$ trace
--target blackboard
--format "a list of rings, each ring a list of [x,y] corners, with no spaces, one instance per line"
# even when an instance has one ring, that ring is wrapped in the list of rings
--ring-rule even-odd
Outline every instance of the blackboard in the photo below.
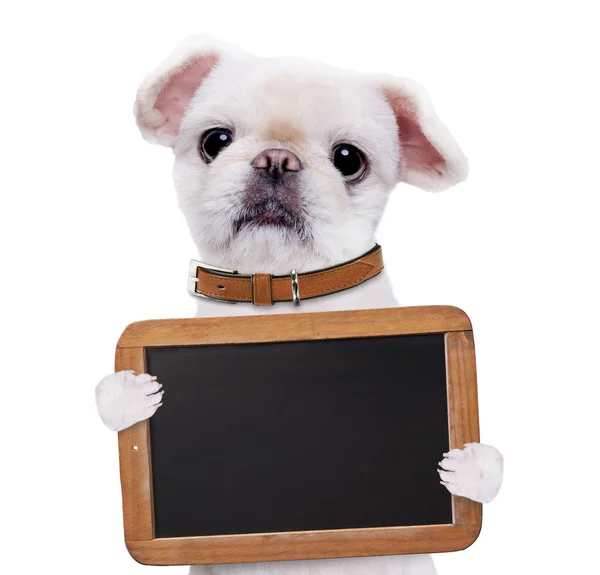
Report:
[[[168,537],[438,524],[452,523],[451,494],[440,485],[436,465],[449,446],[446,388],[444,335],[435,334],[379,338],[187,347],[148,348],[146,352],[148,371],[166,385],[164,405],[150,422],[152,453],[155,526],[157,537]]]
[[[481,524],[479,504],[452,496],[439,482],[437,463],[449,448],[478,438],[474,360],[470,322],[460,309],[437,307],[275,316],[139,322],[126,329],[117,348],[117,367],[152,373],[165,385],[164,404],[152,419],[120,433],[120,446],[126,540],[129,550],[138,561],[153,564],[183,564],[290,559],[436,551],[464,548],[476,538]]]

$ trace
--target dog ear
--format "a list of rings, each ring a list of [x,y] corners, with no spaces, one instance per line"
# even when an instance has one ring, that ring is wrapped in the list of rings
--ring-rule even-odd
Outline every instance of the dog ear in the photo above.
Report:
[[[172,147],[178,134],[182,118],[193,95],[212,70],[218,65],[224,54],[236,50],[230,46],[205,36],[191,36],[184,41],[154,72],[147,76],[138,89],[134,110],[137,123],[144,138],[150,142]]]
[[[465,179],[468,173],[468,161],[447,128],[436,115],[428,95],[422,86],[412,80],[389,77],[379,77],[379,85],[395,116],[402,154],[399,170],[399,180],[429,191],[441,191]]]

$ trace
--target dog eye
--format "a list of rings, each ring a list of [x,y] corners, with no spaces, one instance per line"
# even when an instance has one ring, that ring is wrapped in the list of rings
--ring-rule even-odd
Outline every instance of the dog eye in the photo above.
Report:
[[[333,165],[340,171],[347,183],[353,183],[358,181],[365,175],[367,164],[364,154],[359,149],[352,145],[348,144],[342,144],[333,149]]]
[[[200,139],[199,147],[201,155],[205,162],[208,163],[212,162],[222,150],[231,144],[233,140],[233,136],[230,130],[223,128],[216,128],[205,132]]]

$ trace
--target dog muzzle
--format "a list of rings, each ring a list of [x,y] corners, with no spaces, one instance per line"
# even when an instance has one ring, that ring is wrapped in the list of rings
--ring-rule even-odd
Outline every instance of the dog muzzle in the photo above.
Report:
[[[338,265],[314,271],[298,274],[295,270],[291,270],[290,274],[274,276],[269,274],[241,274],[235,271],[208,265],[202,262],[191,260],[189,270],[188,291],[193,295],[217,301],[231,303],[247,302],[256,305],[272,305],[277,302],[290,302],[299,306],[301,299],[310,299],[342,291],[359,285],[379,274],[384,267],[381,246],[376,246],[357,258]]]

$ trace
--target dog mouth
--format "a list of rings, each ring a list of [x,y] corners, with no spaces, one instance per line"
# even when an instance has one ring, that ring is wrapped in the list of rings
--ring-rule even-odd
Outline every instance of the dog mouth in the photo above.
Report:
[[[278,201],[274,199],[270,199],[245,209],[241,216],[234,223],[234,229],[236,234],[245,228],[251,228],[272,227],[286,229],[297,232],[301,236],[305,236],[305,226],[304,221],[299,215],[294,213]]]

